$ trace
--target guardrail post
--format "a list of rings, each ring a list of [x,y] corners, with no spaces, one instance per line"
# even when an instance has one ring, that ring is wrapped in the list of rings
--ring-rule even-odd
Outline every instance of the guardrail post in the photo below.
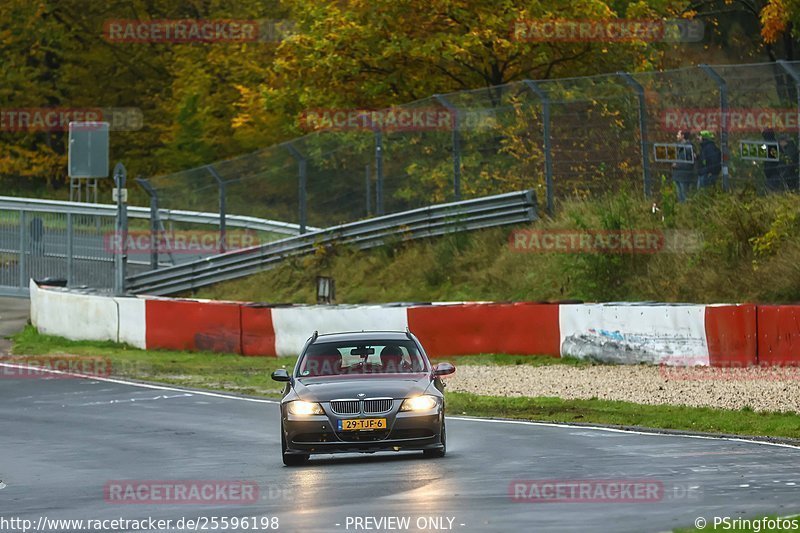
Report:
[[[533,80],[524,80],[523,83],[542,101],[543,144],[545,163],[546,197],[546,206],[548,215],[552,216],[554,212],[554,195],[552,157],[550,130],[551,114],[550,99],[546,92]]]
[[[126,169],[122,163],[117,163],[114,169],[114,181],[118,192],[117,197],[116,236],[120,238],[121,245],[114,258],[115,269],[113,290],[115,295],[122,295],[125,290],[127,255],[128,226],[127,221],[127,204],[123,192],[126,185]]]
[[[67,272],[67,287],[74,285],[74,233],[72,213],[67,212],[66,215],[66,250]]]
[[[382,133],[377,127],[374,131],[375,143],[375,154],[376,176],[376,213],[379,217],[384,214],[383,181],[383,140]]]
[[[434,97],[439,103],[449,110],[454,113],[454,118],[452,128],[453,173],[453,183],[454,201],[461,201],[461,160],[460,123],[460,116],[459,109],[447,100],[445,96],[437,93]]]
[[[205,167],[214,178],[217,181],[219,194],[219,230],[220,240],[219,249],[220,253],[224,253],[226,250],[226,182],[216,171],[210,164]]]
[[[794,68],[794,67],[784,60],[778,60],[777,62],[784,70],[791,77],[795,83],[796,96],[797,102],[797,112],[800,117],[800,75]],[[800,129],[798,129],[798,135],[797,146],[800,147]],[[798,178],[800,178],[800,165],[798,165]]]
[[[638,104],[640,139],[640,144],[643,173],[643,179],[644,193],[646,198],[651,197],[651,182],[648,145],[646,105],[644,90],[641,84],[637,81],[627,72],[620,71],[616,74],[624,79],[627,84],[634,89],[637,95]]]
[[[159,239],[157,234],[159,230],[158,224],[159,218],[158,209],[159,211],[159,201],[157,192],[147,179],[139,177],[134,179],[145,191],[149,195],[150,218],[150,259],[151,269],[157,269],[159,265]]]
[[[720,144],[722,172],[722,186],[724,191],[729,191],[729,174],[728,163],[730,159],[730,154],[728,144],[728,127],[728,111],[729,107],[727,82],[710,66],[706,64],[700,64],[699,68],[708,75],[711,79],[717,83],[719,90],[719,103],[721,118],[721,126]]]

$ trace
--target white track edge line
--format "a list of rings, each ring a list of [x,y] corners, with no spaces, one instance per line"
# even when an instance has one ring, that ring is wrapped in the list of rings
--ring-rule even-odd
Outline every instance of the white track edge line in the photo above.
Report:
[[[541,422],[473,417],[448,416],[447,419],[472,422],[496,423],[585,430],[653,436],[663,436],[747,443],[794,449],[800,450],[800,446],[789,444],[733,437],[702,435],[695,435],[649,431],[632,430],[597,426],[583,426],[545,422]],[[58,374],[149,389],[164,390],[180,392],[191,392],[198,395],[218,398],[256,403],[279,404],[277,400],[260,399],[216,393],[189,388],[182,388],[151,384],[121,379],[74,373],[36,367],[36,371]],[[0,366],[6,367],[31,369],[31,366],[0,362]]]

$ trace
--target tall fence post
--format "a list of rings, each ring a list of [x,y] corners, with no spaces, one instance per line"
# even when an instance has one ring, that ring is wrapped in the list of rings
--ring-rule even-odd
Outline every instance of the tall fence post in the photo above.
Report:
[[[127,207],[125,196],[123,192],[126,185],[126,169],[122,163],[117,163],[113,172],[115,186],[117,189],[117,214],[115,223],[116,229],[116,235],[120,237],[121,244],[120,249],[116,251],[114,258],[115,269],[113,290],[115,295],[120,295],[124,293],[125,287],[127,260],[127,242],[128,238]]]
[[[371,187],[370,170],[370,166],[368,163],[365,167],[365,204],[366,216],[370,217],[372,213],[371,200]]]
[[[730,155],[728,143],[729,132],[728,131],[729,126],[728,113],[729,106],[728,101],[728,93],[727,82],[710,66],[706,64],[700,64],[699,66],[711,79],[717,83],[719,90],[719,103],[721,119],[720,152],[721,150],[722,181],[723,191],[729,191],[729,171],[728,164],[730,160]]]
[[[219,249],[220,254],[226,252],[226,196],[227,198],[226,184],[225,180],[219,175],[212,165],[208,164],[206,168],[218,184],[219,202],[219,236],[220,238]]]
[[[19,287],[23,289],[28,286],[27,272],[27,252],[29,247],[27,239],[27,234],[26,230],[27,224],[27,213],[23,210],[21,210],[19,216],[20,225],[19,228]]]
[[[546,195],[546,206],[548,214],[552,216],[554,212],[554,192],[551,141],[550,133],[551,121],[551,112],[550,99],[546,92],[533,80],[524,80],[523,82],[541,101],[542,107],[543,138],[545,165]]]
[[[66,250],[67,272],[67,287],[74,285],[74,238],[73,215],[69,211],[66,215]]]
[[[647,127],[646,104],[644,89],[641,84],[637,81],[627,72],[620,71],[616,74],[624,79],[627,84],[634,89],[637,95],[638,103],[639,124],[640,136],[640,145],[642,161],[644,194],[648,199],[651,195],[651,177],[649,159]]]
[[[797,111],[799,117],[800,115],[800,74],[794,68],[794,67],[784,60],[778,60],[777,62],[783,69],[793,80],[795,82],[795,86],[797,103]],[[797,146],[800,147],[800,128],[798,128],[797,135],[798,137]],[[798,165],[798,178],[800,178],[800,165]]]
[[[461,150],[460,129],[461,125],[459,109],[447,100],[444,95],[438,94],[433,96],[439,103],[454,114],[454,119],[452,125],[453,176],[453,185],[454,201],[461,201]]]
[[[284,147],[298,163],[298,207],[299,229],[300,234],[305,234],[307,225],[307,159],[292,143],[284,143]]]
[[[383,140],[382,133],[377,127],[374,131],[375,145],[376,186],[376,213],[379,217],[384,214],[383,165]]]
[[[150,265],[153,270],[157,269],[159,265],[159,239],[157,234],[159,230],[159,216],[158,212],[159,208],[159,201],[157,192],[147,179],[138,177],[134,179],[145,191],[149,195],[150,218]]]

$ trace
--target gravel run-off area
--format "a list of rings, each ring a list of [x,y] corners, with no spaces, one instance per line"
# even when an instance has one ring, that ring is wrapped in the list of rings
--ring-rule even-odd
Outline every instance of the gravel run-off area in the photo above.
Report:
[[[800,413],[800,368],[733,368],[603,365],[574,367],[565,365],[538,366],[522,365],[494,366],[462,365],[447,381],[448,391],[465,392],[483,395],[503,396],[554,397],[565,399],[593,399],[612,400],[655,405],[679,405],[733,409],[751,408],[755,411],[783,411]]]

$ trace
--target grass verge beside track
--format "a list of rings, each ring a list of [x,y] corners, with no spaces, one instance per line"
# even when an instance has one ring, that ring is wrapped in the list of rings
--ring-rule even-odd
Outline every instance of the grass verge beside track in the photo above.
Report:
[[[584,400],[564,400],[559,398],[482,396],[468,393],[448,392],[448,412],[452,415],[498,417],[552,422],[589,423],[768,437],[800,438],[799,415],[791,413],[772,413],[665,405],[645,405],[628,402],[592,399]],[[100,357],[110,362],[113,375],[119,377],[276,398],[280,395],[281,386],[270,378],[271,372],[278,368],[292,369],[296,358],[248,357],[232,354],[152,350],[148,351],[110,342],[76,341],[39,334],[33,327],[29,326],[13,337],[14,345],[8,362],[24,362],[28,356],[71,356]],[[490,355],[447,358],[456,364],[539,365],[551,364],[590,365],[585,361],[537,356]]]

